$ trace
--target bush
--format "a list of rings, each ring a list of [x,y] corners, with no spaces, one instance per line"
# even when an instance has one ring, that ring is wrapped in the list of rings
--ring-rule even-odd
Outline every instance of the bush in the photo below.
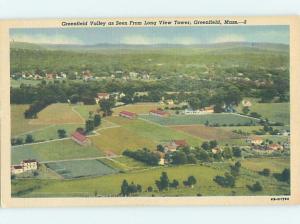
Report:
[[[251,186],[252,185],[247,185],[248,189],[253,192],[256,192],[264,190],[263,189],[262,184],[261,186],[260,182],[257,181],[256,183]]]
[[[238,147],[233,147],[232,150],[233,156],[236,157],[241,157],[242,156],[242,152],[240,148]]]
[[[145,163],[149,165],[158,165],[160,158],[160,157],[157,153],[153,152],[146,148],[142,149],[141,151],[141,149],[134,151],[132,151],[128,150],[128,149],[123,152],[123,155],[130,157],[137,160]]]
[[[282,173],[276,173],[272,175],[279,181],[290,183],[290,169],[287,169],[287,168],[283,170]]]
[[[214,179],[214,181],[218,184],[223,187],[234,187],[235,185],[235,178],[231,175],[227,173],[225,173],[225,176],[216,176]]]
[[[33,136],[29,134],[27,135],[26,136],[25,142],[28,143],[33,143],[34,141]]]
[[[154,187],[150,186],[147,188],[147,192],[153,192],[153,188]]]
[[[266,168],[264,169],[263,170],[258,172],[260,175],[265,176],[270,176],[270,169]]]

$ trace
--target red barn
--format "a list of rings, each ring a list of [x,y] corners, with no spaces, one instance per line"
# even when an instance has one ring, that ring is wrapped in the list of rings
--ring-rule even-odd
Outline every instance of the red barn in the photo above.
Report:
[[[162,117],[169,117],[170,115],[171,114],[165,111],[159,110],[152,110],[148,113],[151,115]]]
[[[77,131],[71,135],[72,140],[73,140],[77,143],[81,145],[88,145],[90,142],[88,138],[84,135]]]
[[[126,111],[121,111],[119,114],[119,116],[131,119],[133,119],[137,117],[137,114],[132,112]]]

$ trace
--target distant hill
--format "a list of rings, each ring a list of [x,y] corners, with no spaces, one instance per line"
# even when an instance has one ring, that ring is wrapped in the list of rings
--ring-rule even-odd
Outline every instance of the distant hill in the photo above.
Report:
[[[45,47],[43,45],[31,43],[23,42],[16,42],[12,41],[14,42],[10,42],[10,48],[15,49],[23,49],[36,50],[45,49]]]
[[[77,45],[55,44],[38,44],[19,42],[11,42],[11,48],[30,49],[34,50],[34,49],[38,50],[43,49],[53,50],[80,51],[95,51],[103,49],[109,50],[110,49],[123,49],[127,50],[144,49],[167,49],[186,48],[212,50],[226,50],[240,48],[245,48],[254,50],[257,49],[275,51],[280,51],[289,52],[289,45],[285,44],[271,43],[262,43],[240,42],[227,42],[223,43],[203,44],[192,45],[174,44],[167,44],[145,45],[139,45],[119,44],[101,43],[93,45]]]

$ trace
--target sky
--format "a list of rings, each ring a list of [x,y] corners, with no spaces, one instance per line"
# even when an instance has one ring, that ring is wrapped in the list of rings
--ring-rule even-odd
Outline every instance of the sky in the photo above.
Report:
[[[131,27],[81,28],[18,28],[10,30],[10,39],[15,41],[26,42],[41,44],[71,44],[90,45],[103,43],[116,44],[136,44],[141,45],[164,44],[182,44],[186,45],[195,44],[206,44],[228,42],[253,42],[276,43],[289,44],[289,26],[279,25],[262,25],[258,26],[226,26],[178,27]]]

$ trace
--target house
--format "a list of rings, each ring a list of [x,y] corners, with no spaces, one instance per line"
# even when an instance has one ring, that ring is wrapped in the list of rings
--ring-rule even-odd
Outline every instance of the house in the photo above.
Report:
[[[137,114],[132,112],[126,111],[121,111],[119,114],[119,116],[131,119],[133,119],[137,117]]]
[[[263,139],[261,137],[255,136],[251,136],[253,137],[248,138],[246,141],[250,143],[255,145],[259,145],[263,143]]]
[[[204,113],[200,110],[185,109],[183,112],[183,114],[188,115],[197,115],[202,114]]]
[[[24,172],[23,167],[24,166],[18,165],[12,165],[11,168],[11,174],[19,174]]]
[[[46,73],[46,79],[49,80],[53,80],[54,78],[54,74],[50,73]]]
[[[42,80],[43,78],[43,77],[37,74],[34,75],[34,80]]]
[[[173,152],[177,150],[177,146],[170,143],[165,145],[164,146],[164,151],[167,152]]]
[[[252,105],[252,103],[248,100],[243,100],[242,103],[243,106],[246,107],[251,107]]]
[[[184,140],[172,140],[171,143],[172,144],[176,146],[177,147],[184,147],[189,145],[187,144],[186,140],[182,139]]]
[[[119,100],[125,96],[125,95],[122,91],[121,93],[119,92],[114,92],[109,95],[115,99],[115,100]]]
[[[188,146],[188,145],[186,141],[187,140],[182,139],[184,140],[173,140],[169,143],[165,145],[164,146],[164,151],[167,152],[172,152],[176,151],[178,147],[183,147]]]
[[[33,170],[37,170],[38,166],[38,164],[37,160],[33,159],[29,159],[27,160],[23,160],[20,165],[23,167],[24,172],[27,171]]]
[[[75,132],[71,135],[71,139],[77,143],[83,146],[88,145],[90,144],[90,140],[84,135],[77,131]]]
[[[267,150],[271,150],[274,151],[279,150],[283,150],[283,146],[279,144],[271,144],[267,146]]]
[[[214,113],[214,107],[212,106],[207,106],[209,107],[204,107],[202,110],[203,112],[208,113]]]
[[[169,99],[165,101],[167,105],[174,105],[174,101],[171,99]]]
[[[157,116],[160,117],[169,117],[170,115],[171,114],[165,111],[159,110],[152,110],[148,113],[151,115]]]
[[[212,149],[211,150],[213,154],[217,154],[222,152],[222,149],[221,149],[217,147],[216,147]]]
[[[284,148],[290,148],[290,143],[289,142],[285,142],[283,145]]]
[[[91,80],[93,77],[90,71],[88,70],[84,71],[82,73],[82,79],[86,81]]]
[[[136,77],[140,74],[139,73],[133,72],[129,72],[130,79],[131,78],[138,78]]]
[[[165,161],[166,163],[165,158],[165,153],[159,152],[156,153],[159,155],[160,159],[158,163],[160,165],[165,165]]]
[[[97,93],[97,98],[100,100],[108,100],[110,96],[110,94],[109,93],[105,93],[101,92],[103,93]]]

